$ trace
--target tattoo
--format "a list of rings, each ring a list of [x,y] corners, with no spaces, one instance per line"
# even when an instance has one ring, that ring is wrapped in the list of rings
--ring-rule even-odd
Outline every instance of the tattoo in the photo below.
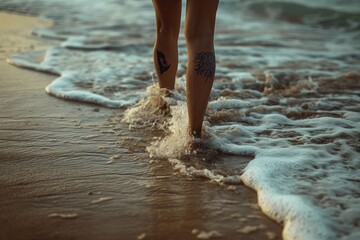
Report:
[[[157,56],[159,68],[161,74],[162,74],[168,70],[170,66],[167,62],[165,56],[166,55],[162,52],[157,50],[156,53],[157,51]]]
[[[205,83],[206,83],[209,78],[214,78],[215,72],[215,64],[216,66],[215,56],[214,52],[199,52],[201,53],[196,53],[196,56],[194,60],[195,66],[195,71],[200,75],[206,78]]]

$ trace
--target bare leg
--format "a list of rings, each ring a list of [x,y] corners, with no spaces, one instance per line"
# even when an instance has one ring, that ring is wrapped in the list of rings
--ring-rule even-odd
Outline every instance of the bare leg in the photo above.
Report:
[[[181,16],[181,0],[153,0],[154,10],[155,8],[157,34],[154,49],[154,63],[156,71],[159,81],[160,88],[166,88],[170,90],[174,89],[175,80],[178,64],[178,38],[180,26]]]
[[[214,78],[216,65],[214,47],[214,31],[218,0],[187,0],[185,34],[187,44],[188,54],[187,81],[186,80],[187,90],[187,101],[189,120],[189,128],[190,134],[196,137],[201,137],[201,132],[203,120],[212,86]]]

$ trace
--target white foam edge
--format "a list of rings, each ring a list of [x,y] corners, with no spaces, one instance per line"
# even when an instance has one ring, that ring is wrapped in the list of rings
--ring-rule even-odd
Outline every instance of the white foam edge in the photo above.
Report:
[[[73,48],[90,50],[103,49],[109,47],[111,47],[111,45],[107,44],[85,44],[86,36],[69,36],[65,41],[61,43],[61,46],[67,48]]]
[[[222,176],[224,175],[217,174],[210,170],[205,168],[206,169],[197,169],[193,166],[187,167],[185,165],[182,161],[173,158],[169,158],[168,161],[173,165],[174,169],[184,176],[193,177],[202,177],[208,179],[212,182],[218,183],[221,184],[225,183],[234,184],[240,184],[241,182],[240,175]]]
[[[6,60],[9,64],[22,68],[24,68],[42,72],[44,72],[56,75],[61,75],[60,70],[42,63],[41,64],[33,63],[27,61],[19,54],[17,54],[12,56]]]
[[[85,102],[101,105],[110,108],[119,108],[128,106],[133,104],[136,102],[133,100],[112,100],[104,96],[100,95],[90,92],[78,90],[67,90],[69,86],[73,85],[74,80],[76,77],[74,73],[70,72],[64,72],[60,77],[56,79],[50,84],[46,87],[45,91],[50,95],[60,98],[70,100]]]
[[[57,78],[50,84],[45,88],[46,93],[53,96],[64,99],[84,102],[96,104],[104,106],[110,108],[120,108],[132,105],[137,101],[133,100],[112,100],[104,96],[89,92],[78,90],[67,90],[71,84],[72,86],[75,78],[75,73],[69,72],[60,73],[60,70],[53,67],[47,65],[44,61],[40,64],[28,62],[20,55],[15,55],[7,59],[8,63],[16,66],[42,72],[50,73],[56,75],[61,75]],[[45,58],[49,55],[49,51],[47,51]]]
[[[322,155],[327,153],[314,150],[309,152],[309,149],[284,148],[273,151],[269,149],[259,151],[253,160],[249,162],[240,178],[245,185],[255,190],[258,196],[258,204],[263,212],[271,218],[280,223],[284,223],[283,238],[286,240],[300,239],[310,239],[323,240],[332,239],[336,234],[328,227],[327,220],[316,207],[300,195],[292,194],[287,191],[282,191],[278,184],[285,180],[280,177],[278,180],[274,179],[278,175],[291,171],[292,167],[296,168],[298,164],[307,164],[309,161],[309,155],[317,159]],[[303,154],[305,150],[309,154]],[[321,214],[314,214],[316,212]]]

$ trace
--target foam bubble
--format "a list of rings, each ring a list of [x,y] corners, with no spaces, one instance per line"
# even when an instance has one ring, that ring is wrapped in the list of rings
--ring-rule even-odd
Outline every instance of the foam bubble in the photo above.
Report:
[[[144,61],[135,55],[130,55],[122,53],[119,54],[105,51],[89,52],[82,52],[75,55],[70,50],[60,47],[54,47],[47,50],[46,54],[42,62],[38,63],[32,62],[31,54],[24,54],[20,56],[14,56],[8,60],[11,63],[20,66],[54,74],[61,75],[46,87],[46,92],[50,95],[65,99],[93,103],[112,108],[119,108],[131,105],[137,102],[143,95],[142,91],[137,91],[145,87],[150,78],[144,70],[144,66],[149,65],[146,63],[140,64]]]
[[[355,120],[359,118],[359,113],[345,111],[344,118],[324,116],[302,119],[290,119],[284,113],[297,111],[302,112],[303,108],[290,107],[285,106],[290,100],[279,101],[276,107],[265,106],[268,101],[265,97],[260,101],[256,99],[234,101],[223,98],[219,98],[209,104],[215,108],[210,108],[206,119],[213,122],[204,121],[202,147],[205,152],[210,149],[215,155],[192,152],[190,147],[193,140],[187,133],[187,115],[186,106],[184,100],[174,101],[169,106],[170,111],[162,128],[166,133],[164,137],[156,139],[146,148],[151,158],[167,158],[177,173],[189,177],[201,177],[218,184],[239,184],[244,183],[258,192],[259,204],[263,212],[280,223],[284,223],[284,239],[295,239],[299,236],[309,239],[330,239],[344,228],[347,234],[352,234],[349,226],[355,226],[357,221],[355,215],[345,213],[341,215],[341,220],[344,224],[334,227],[342,210],[328,205],[329,201],[345,208],[356,209],[357,205],[354,197],[357,193],[356,180],[352,179],[344,169],[350,168],[355,177],[359,172],[356,161],[358,154],[350,145],[350,140],[360,136],[359,125]],[[205,162],[217,156],[217,152],[238,155],[249,155],[255,157],[243,171],[227,172],[217,168],[213,168]],[[239,118],[240,123],[234,122],[223,122],[219,125],[211,119],[211,114],[215,114],[220,111],[231,112],[235,109],[245,109],[244,116]],[[339,102],[335,111],[343,111],[344,104]],[[325,108],[320,105],[314,105],[314,108]],[[139,111],[151,115],[151,111]],[[161,119],[158,115],[153,117]],[[349,187],[344,189],[344,184]],[[324,101],[323,105],[329,104]]]
[[[150,1],[102,1],[89,5],[85,0],[69,1],[34,1],[14,0],[9,3],[0,3],[6,9],[19,9],[31,12],[39,12],[57,22],[52,29],[34,31],[35,35],[61,42],[46,51],[45,56],[38,52],[30,52],[11,57],[8,62],[23,67],[54,74],[59,77],[45,89],[48,93],[59,98],[90,102],[113,108],[128,107],[123,118],[131,128],[144,128],[164,132],[147,145],[147,150],[153,161],[157,159],[169,159],[176,172],[189,177],[200,177],[218,184],[238,184],[242,182],[258,191],[260,208],[269,216],[285,225],[284,239],[359,239],[359,233],[359,166],[360,138],[359,55],[354,49],[359,49],[358,15],[337,10],[344,9],[355,11],[358,1],[352,0],[346,6],[334,0],[276,2],[224,1],[220,4],[216,32],[217,74],[203,128],[204,138],[197,142],[188,135],[185,98],[186,45],[182,34],[179,40],[179,72],[175,91],[169,96],[151,84],[155,81],[150,74],[153,70],[152,53],[154,34],[154,15]],[[238,158],[231,170],[225,169],[224,164],[210,164],[223,156],[219,154],[230,154]],[[255,158],[244,163],[240,161],[244,154]],[[244,24],[235,24],[233,16],[240,16]],[[294,6],[303,14],[296,13],[290,16]],[[59,7],[72,10],[58,14]],[[138,17],[138,9],[142,9],[142,18]]]

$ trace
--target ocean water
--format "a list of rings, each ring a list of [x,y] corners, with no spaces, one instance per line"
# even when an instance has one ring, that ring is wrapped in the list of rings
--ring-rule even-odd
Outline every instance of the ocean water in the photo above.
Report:
[[[187,57],[184,36],[180,34],[179,49],[179,68],[175,92],[169,98],[157,88],[152,61],[152,49],[155,32],[154,16],[151,1],[143,0],[62,1],[28,0],[0,0],[0,9],[32,14],[53,20],[55,25],[48,29],[34,29],[33,34],[45,39],[52,39],[55,45],[44,52],[26,52],[11,57],[7,62],[22,67],[56,74],[58,78],[44,89],[50,95],[65,99],[93,103],[106,107],[118,109],[122,122],[126,122],[131,130],[152,129],[154,134],[146,149],[152,161],[169,161],[179,176],[201,177],[216,184],[245,184],[257,191],[259,205],[264,213],[284,226],[283,235],[284,239],[360,239],[360,33],[360,2],[356,0],[343,1],[337,0],[290,0],[276,1],[220,0],[215,37],[217,65],[216,77],[204,123],[205,138],[199,143],[202,148],[193,150],[188,146],[192,139],[186,134],[187,120],[185,89]],[[215,162],[221,155],[254,156],[246,167],[223,168]]]

